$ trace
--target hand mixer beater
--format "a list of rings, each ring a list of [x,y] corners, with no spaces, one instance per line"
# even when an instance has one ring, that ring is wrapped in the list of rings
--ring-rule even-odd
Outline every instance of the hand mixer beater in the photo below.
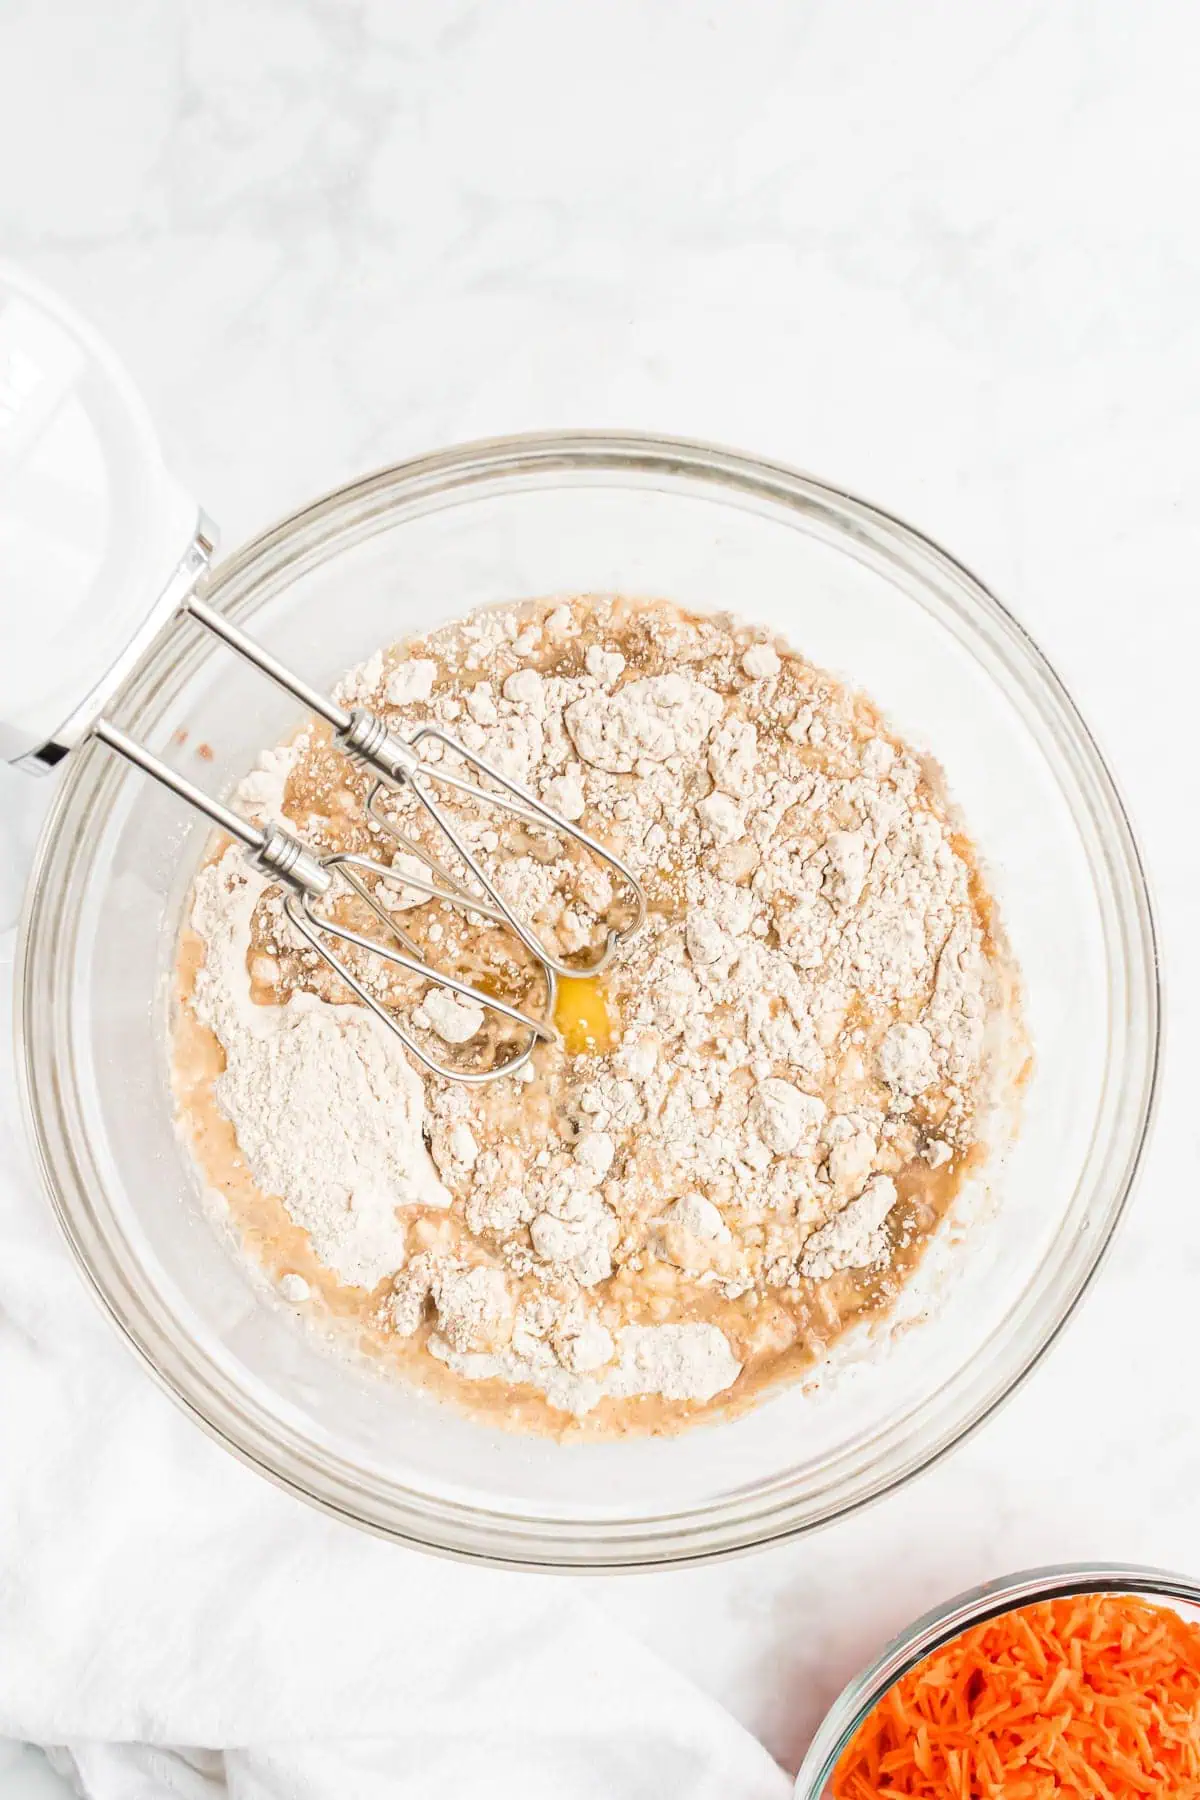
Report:
[[[7,631],[13,596],[24,602],[14,614],[21,638],[0,666],[0,753],[19,767],[49,769],[89,735],[147,773],[241,844],[251,865],[283,889],[286,915],[300,936],[429,1071],[475,1085],[520,1071],[539,1041],[557,1040],[552,1020],[558,977],[596,977],[645,920],[646,902],[640,884],[623,860],[492,764],[431,723],[404,739],[364,707],[344,708],[303,680],[193,590],[209,565],[215,533],[164,470],[146,417],[121,368],[89,328],[33,283],[0,267],[0,471],[5,481],[0,523],[0,568]],[[350,850],[319,854],[276,821],[256,825],[208,794],[106,717],[104,710],[121,681],[158,633],[178,617],[193,619],[329,725],[338,748],[375,777],[366,806],[376,833],[389,835],[404,854],[403,886],[509,932],[527,951],[542,989],[541,1006],[530,1012],[432,963],[379,897],[379,885],[397,880],[394,865]],[[604,942],[585,964],[564,962],[509,902],[445,801],[455,795],[536,831],[553,833],[613,872],[625,893],[625,914],[618,925],[606,921]],[[443,988],[520,1032],[497,1043],[482,1067],[437,1057],[375,993],[335,943]],[[387,797],[410,794],[462,870],[457,875],[390,814]],[[97,492],[79,488],[81,429],[101,455],[106,532],[96,535]],[[31,697],[16,670],[50,666],[59,672],[56,692]],[[136,520],[137,538],[114,557],[113,533]],[[369,934],[350,921],[365,908],[373,924]],[[76,502],[76,518],[63,521],[63,497]],[[52,523],[45,500],[52,483],[56,498]]]
[[[406,862],[403,885],[511,930],[540,966],[544,990],[542,1017],[532,1017],[483,989],[432,967],[369,884],[396,879],[394,866],[348,850],[319,856],[277,822],[255,826],[204,792],[106,718],[95,719],[91,734],[177,794],[242,844],[251,865],[285,888],[285,911],[294,928],[353,991],[431,1072],[473,1084],[515,1072],[527,1061],[537,1041],[557,1038],[551,1023],[558,977],[591,978],[607,967],[617,946],[633,935],[645,918],[645,898],[639,882],[621,859],[490,763],[435,726],[423,725],[407,740],[391,732],[378,716],[359,706],[348,710],[310,686],[211,606],[192,594],[181,609],[329,724],[339,747],[377,776],[366,805],[371,818],[430,871],[424,876]],[[607,924],[603,946],[584,964],[570,964],[558,958],[510,905],[437,795],[439,786],[564,837],[610,868],[627,890],[629,917],[619,926]],[[326,941],[330,936],[426,979],[528,1030],[517,1054],[482,1071],[463,1068],[435,1059]],[[417,838],[401,830],[381,804],[388,789],[410,792],[450,845],[474,885],[458,880]],[[341,921],[331,909],[341,884],[369,909],[385,935],[370,937]],[[422,756],[422,746],[433,741],[492,785],[490,790],[449,767],[444,756],[436,764]]]

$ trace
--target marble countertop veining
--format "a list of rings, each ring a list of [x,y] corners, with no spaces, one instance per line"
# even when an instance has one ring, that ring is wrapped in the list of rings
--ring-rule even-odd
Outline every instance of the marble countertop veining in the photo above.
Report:
[[[1132,1217],[1102,1278],[1061,1344],[998,1419],[904,1492],[804,1542],[710,1569],[594,1583],[593,1596],[707,1685],[792,1765],[833,1692],[895,1627],[957,1588],[1020,1564],[1091,1556],[1200,1569],[1200,1437],[1194,1428],[1200,1247],[1196,1083],[1200,1075],[1200,814],[1194,734],[1200,541],[1200,240],[1194,228],[1200,129],[1193,92],[1200,15],[1172,0],[991,0],[967,8],[948,0],[708,0],[689,8],[655,0],[184,0],[11,0],[0,12],[0,245],[89,311],[126,358],[159,420],[172,466],[220,523],[228,546],[284,510],[370,467],[467,437],[547,426],[654,428],[729,442],[813,468],[940,536],[1010,602],[1064,674],[1115,766],[1149,857],[1169,974],[1168,1060],[1157,1129]],[[23,866],[43,797],[2,772],[0,865]],[[0,926],[16,907],[7,872]]]

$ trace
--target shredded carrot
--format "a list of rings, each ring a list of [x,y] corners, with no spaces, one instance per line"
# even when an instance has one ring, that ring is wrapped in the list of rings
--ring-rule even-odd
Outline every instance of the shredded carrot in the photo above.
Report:
[[[975,1627],[927,1658],[884,1695],[846,1749],[833,1776],[832,1800],[885,1800],[892,1795],[934,1800],[1138,1800],[1145,1795],[1167,1800],[1200,1800],[1200,1626],[1187,1623],[1175,1613],[1129,1596],[1092,1595],[1031,1605]]]

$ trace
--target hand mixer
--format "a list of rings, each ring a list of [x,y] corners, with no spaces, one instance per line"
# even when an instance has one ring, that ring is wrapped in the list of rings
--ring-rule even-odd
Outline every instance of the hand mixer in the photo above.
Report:
[[[476,1085],[520,1071],[538,1042],[557,1040],[552,1020],[558,977],[594,978],[643,923],[647,907],[640,883],[620,858],[489,762],[434,725],[422,725],[406,740],[364,707],[344,708],[303,680],[194,591],[209,567],[216,532],[166,472],[143,405],[107,346],[55,298],[12,269],[0,266],[0,596],[6,643],[0,667],[0,755],[18,767],[47,771],[90,736],[148,774],[243,846],[249,864],[284,889],[286,915],[302,938],[429,1071]],[[372,821],[429,873],[403,871],[404,886],[511,932],[535,961],[545,994],[537,1016],[432,965],[372,890],[374,881],[396,881],[393,865],[347,850],[320,855],[277,822],[252,823],[198,787],[104,715],[119,686],[156,636],[179,619],[192,619],[327,723],[340,750],[376,776],[366,805]],[[447,811],[441,789],[567,839],[613,872],[626,891],[629,916],[619,927],[606,923],[604,943],[585,965],[566,964],[510,905]],[[515,1052],[473,1069],[438,1059],[370,990],[329,939],[419,976],[523,1030]],[[412,794],[466,872],[462,880],[390,817],[382,800],[397,790]],[[368,908],[383,935],[367,936],[330,910],[347,895]],[[423,752],[435,742],[442,752],[436,764]]]

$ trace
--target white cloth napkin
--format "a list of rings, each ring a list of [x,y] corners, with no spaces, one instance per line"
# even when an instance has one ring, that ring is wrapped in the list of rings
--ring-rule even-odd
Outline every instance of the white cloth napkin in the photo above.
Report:
[[[59,1747],[55,1759],[90,1800],[217,1800],[482,1800],[785,1800],[790,1782],[764,1749],[731,1716],[588,1603],[586,1582],[488,1571],[401,1550],[325,1518],[251,1473],[209,1440],[161,1394],[89,1300],[39,1191],[22,1135],[6,1033],[0,1077],[0,1733]],[[10,1004],[12,932],[0,937],[0,1004]]]

